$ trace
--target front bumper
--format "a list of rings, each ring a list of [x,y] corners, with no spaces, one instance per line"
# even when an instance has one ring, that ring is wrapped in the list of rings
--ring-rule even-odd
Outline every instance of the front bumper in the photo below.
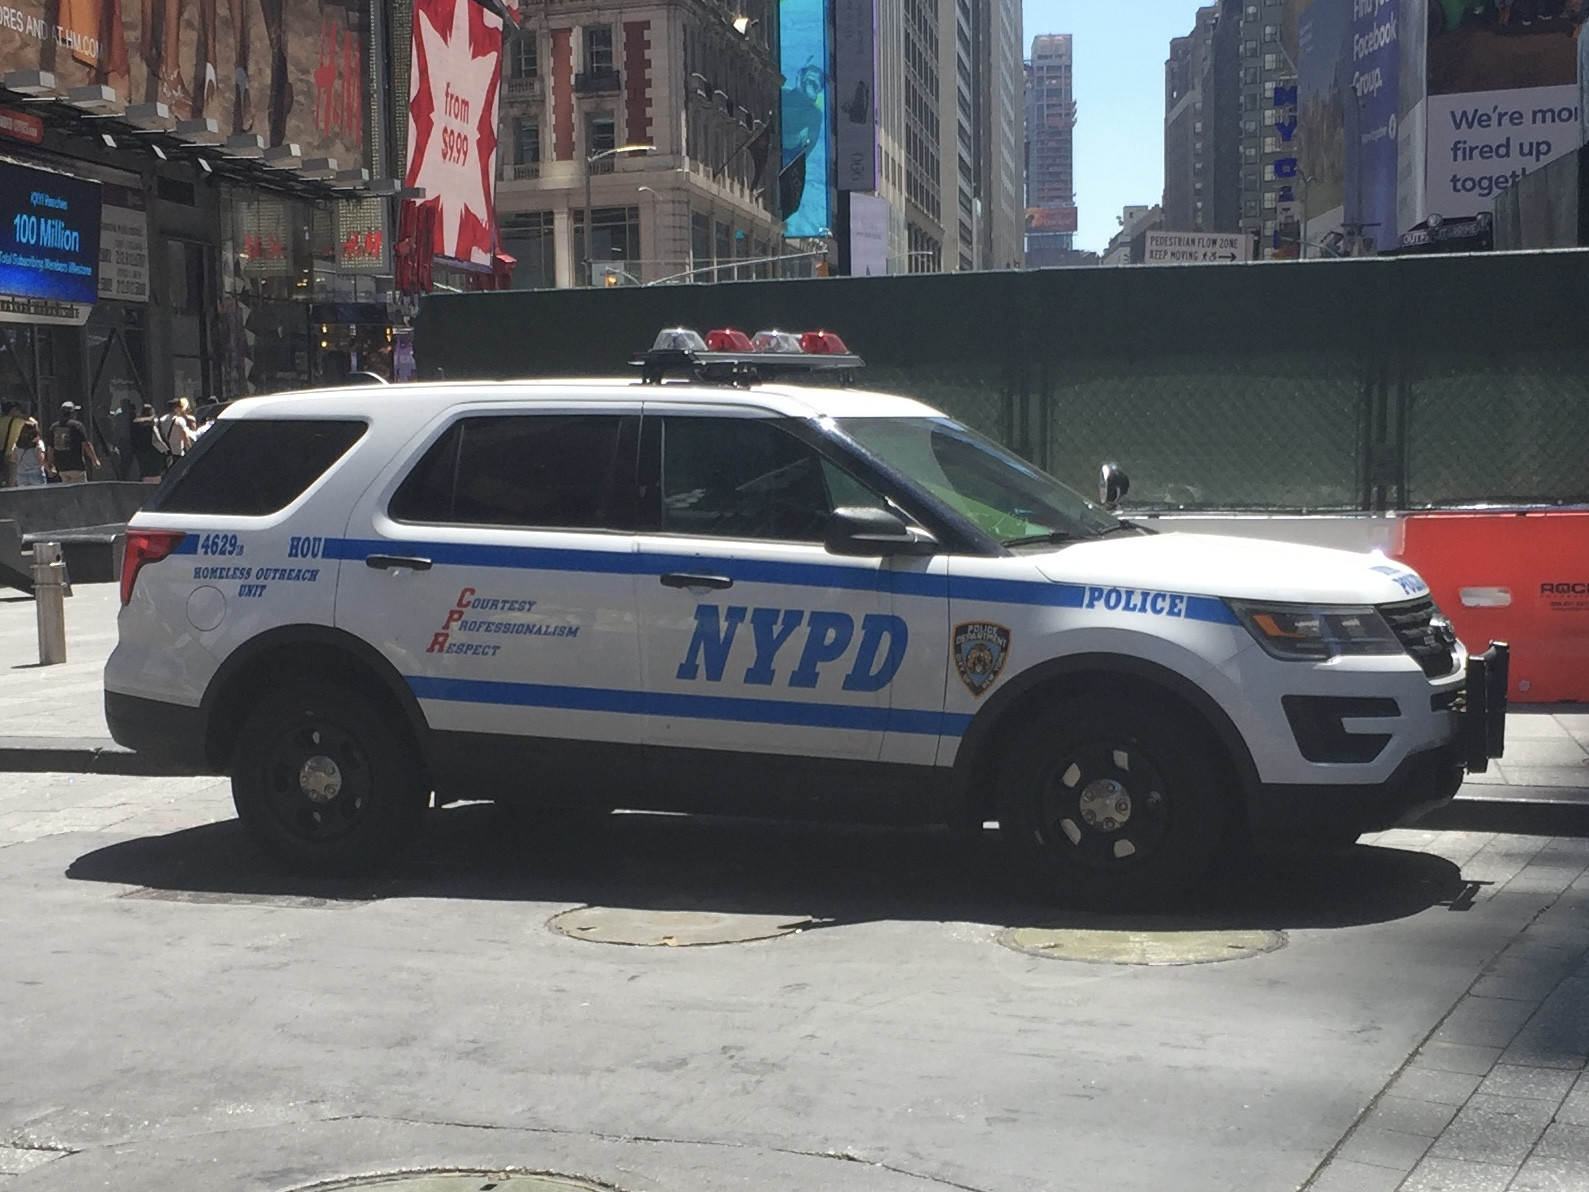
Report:
[[[1467,773],[1482,773],[1504,750],[1508,684],[1509,649],[1505,643],[1494,643],[1482,654],[1469,657],[1464,688],[1456,704],[1460,726],[1458,733],[1441,745],[1409,755],[1384,782],[1369,784],[1262,784],[1247,797],[1248,820],[1255,845],[1272,850],[1311,841],[1331,841],[1408,824],[1451,801]]]

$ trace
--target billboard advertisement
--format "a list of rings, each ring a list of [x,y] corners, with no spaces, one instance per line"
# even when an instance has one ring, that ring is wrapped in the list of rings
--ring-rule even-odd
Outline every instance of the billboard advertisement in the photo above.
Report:
[[[98,295],[98,274],[101,221],[101,188],[98,182],[0,160],[0,320],[24,318],[30,321],[82,323]]]
[[[334,0],[10,0],[0,8],[0,70],[42,70],[52,72],[61,90],[89,84],[109,85],[123,104],[164,102],[177,119],[216,118],[223,134],[254,132],[265,136],[267,146],[298,142],[305,156],[331,156],[347,167],[362,163],[365,143],[365,44],[357,6]]]
[[[1575,32],[1578,6],[1538,2],[1497,5],[1493,0],[1424,0],[1428,5],[1427,91],[1428,97],[1425,213],[1457,218],[1493,210],[1495,196],[1555,158],[1581,144]]]
[[[887,273],[890,208],[886,199],[868,194],[852,194],[850,200],[851,276],[881,276]]]
[[[876,0],[834,0],[834,72],[837,116],[835,137],[836,189],[840,191],[871,191],[877,188],[878,135],[876,93]]]
[[[1078,208],[1074,206],[1057,206],[1053,207],[1028,207],[1025,213],[1025,229],[1028,234],[1038,233],[1073,234],[1078,230]]]
[[[828,236],[832,226],[831,181],[832,143],[829,124],[832,101],[826,0],[784,0],[779,6],[780,42],[780,68],[784,79],[780,106],[782,146],[779,193],[786,238]]]
[[[434,211],[432,253],[474,266],[490,268],[497,246],[494,195],[503,35],[502,19],[471,0],[414,0],[412,63],[410,84],[406,186],[425,189],[424,206]]]

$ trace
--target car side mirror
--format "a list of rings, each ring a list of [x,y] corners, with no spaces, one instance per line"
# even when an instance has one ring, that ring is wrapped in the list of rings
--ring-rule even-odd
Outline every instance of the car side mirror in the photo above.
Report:
[[[1114,510],[1128,493],[1130,488],[1129,478],[1116,462],[1111,461],[1101,464],[1099,480],[1099,501],[1106,509]]]
[[[886,510],[872,507],[841,507],[833,510],[824,542],[827,551],[836,555],[859,556],[930,555],[937,552],[938,541],[926,530],[909,528],[900,517]]]

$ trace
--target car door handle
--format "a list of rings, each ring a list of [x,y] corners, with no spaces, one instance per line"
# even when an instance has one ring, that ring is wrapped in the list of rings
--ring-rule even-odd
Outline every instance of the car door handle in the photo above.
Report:
[[[677,573],[663,573],[659,579],[664,586],[683,589],[699,587],[720,590],[729,589],[733,584],[733,579],[724,576]]]
[[[375,554],[366,557],[366,567],[379,570],[402,569],[421,571],[430,570],[433,562],[429,558],[397,556]]]

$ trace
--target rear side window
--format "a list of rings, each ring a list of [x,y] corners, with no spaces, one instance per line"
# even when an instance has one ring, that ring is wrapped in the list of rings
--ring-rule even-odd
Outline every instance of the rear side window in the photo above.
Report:
[[[403,480],[388,507],[394,520],[417,523],[584,529],[626,529],[631,527],[637,417],[601,414],[517,414],[465,418],[450,427]]]
[[[258,516],[277,512],[293,502],[320,477],[365,433],[366,423],[357,420],[267,419],[218,420],[183,458],[144,509],[158,512]]]

